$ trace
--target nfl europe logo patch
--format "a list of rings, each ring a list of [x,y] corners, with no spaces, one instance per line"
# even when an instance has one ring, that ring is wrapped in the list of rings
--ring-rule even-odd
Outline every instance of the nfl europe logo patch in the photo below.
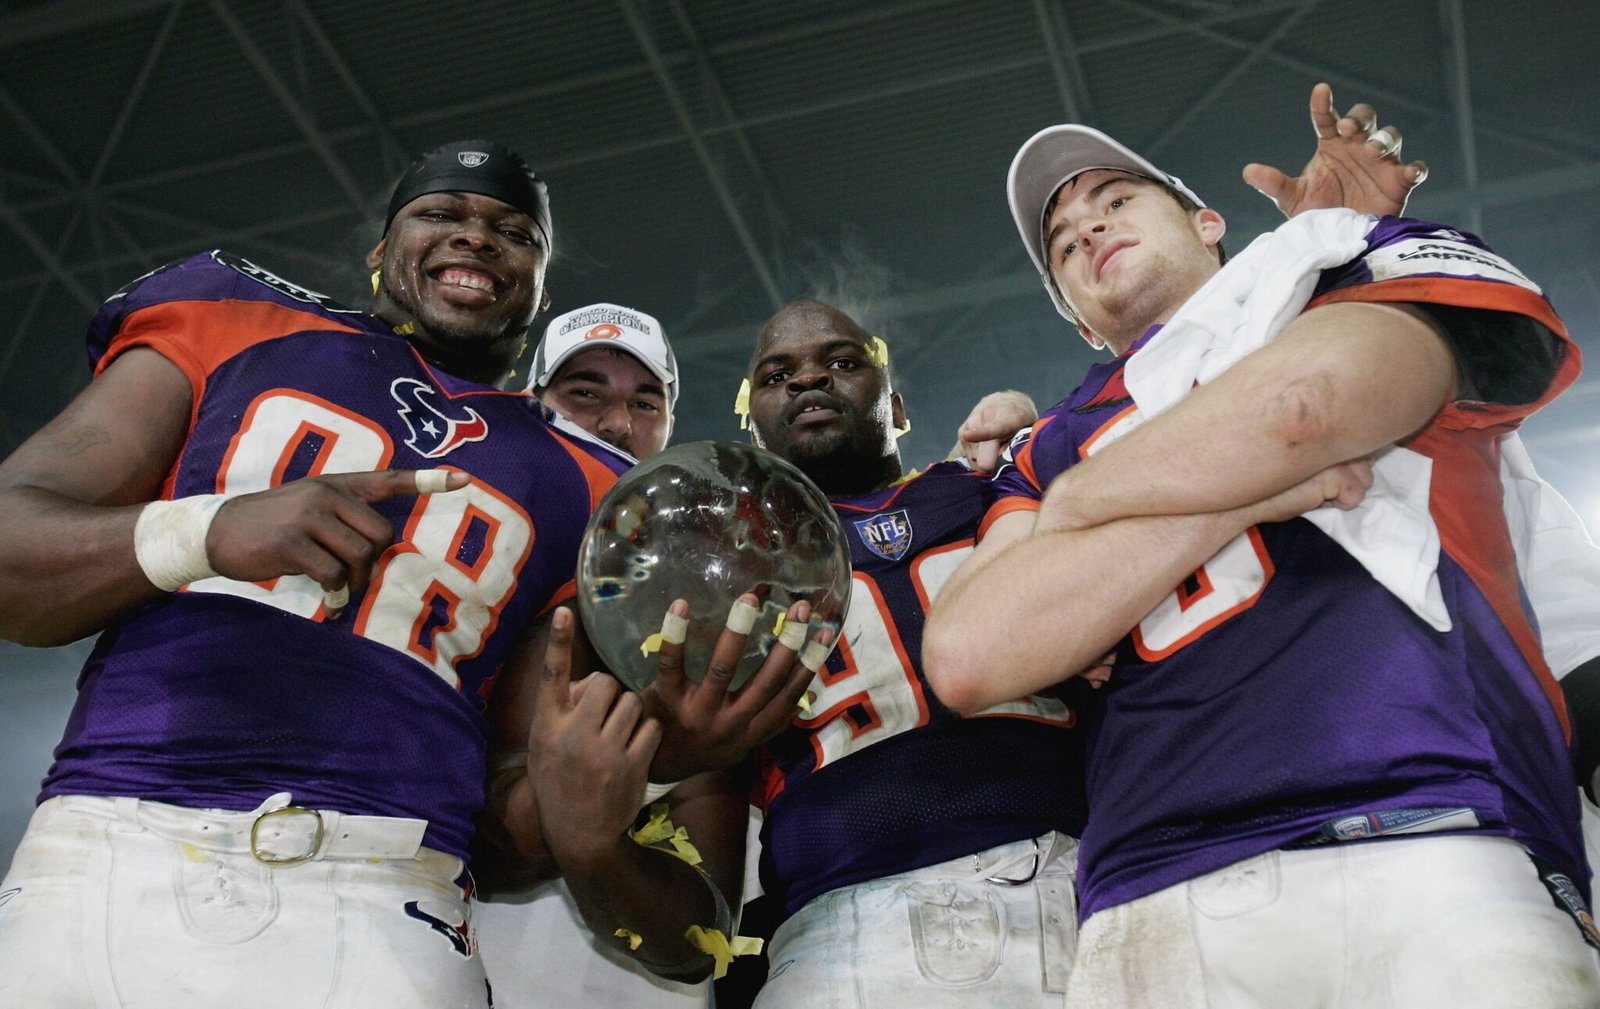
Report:
[[[854,520],[853,524],[864,545],[875,554],[887,560],[896,561],[905,555],[911,544],[913,532],[908,513],[904,508],[894,511]]]

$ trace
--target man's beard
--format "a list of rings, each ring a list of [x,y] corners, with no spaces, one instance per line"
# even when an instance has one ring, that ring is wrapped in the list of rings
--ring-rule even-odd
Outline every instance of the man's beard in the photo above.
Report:
[[[882,433],[855,428],[847,431],[828,432],[803,441],[791,442],[785,457],[809,477],[829,496],[846,496],[873,490],[884,484],[886,471],[891,464],[884,452]]]
[[[496,329],[490,320],[457,322],[421,303],[422,299],[403,287],[398,293],[389,288],[390,299],[412,319],[411,339],[424,354],[454,373],[472,370],[501,358],[509,368],[524,348],[528,324],[508,323]]]

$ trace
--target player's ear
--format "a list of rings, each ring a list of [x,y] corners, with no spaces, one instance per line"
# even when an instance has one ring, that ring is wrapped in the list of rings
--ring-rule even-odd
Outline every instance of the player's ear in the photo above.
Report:
[[[1226,224],[1224,218],[1217,212],[1210,208],[1203,208],[1195,212],[1194,218],[1197,231],[1201,239],[1208,248],[1214,248],[1223,237],[1226,230]]]
[[[890,398],[893,429],[897,432],[909,430],[909,424],[905,411],[902,396],[897,392],[891,392]]]
[[[1060,303],[1066,309],[1068,317],[1078,330],[1082,338],[1096,351],[1100,351],[1106,349],[1106,343],[1092,331],[1070,302],[1063,298]]]
[[[366,256],[366,264],[369,269],[377,270],[380,267],[384,251],[386,247],[386,235],[374,247]]]
[[[542,312],[548,309],[551,303],[551,294],[548,288],[544,288],[542,291],[539,306],[536,312]]]

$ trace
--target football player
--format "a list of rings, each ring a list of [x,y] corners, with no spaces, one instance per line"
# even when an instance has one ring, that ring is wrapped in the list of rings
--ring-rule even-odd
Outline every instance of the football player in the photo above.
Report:
[[[1322,269],[1310,258],[1300,288],[1312,297],[1263,348],[1207,375],[1198,332],[1230,334],[1295,301],[1259,282],[1294,244],[1221,268],[1222,218],[1177,179],[1099,132],[1076,125],[1042,131],[1017,154],[1011,200],[1024,241],[1064,314],[1117,354],[1018,442],[985,543],[937,604],[925,656],[940,697],[967,710],[1074,675],[1116,646],[1116,668],[1089,766],[1090,819],[1079,856],[1083,927],[1072,983],[1077,1006],[1234,1004],[1594,1005],[1600,993],[1576,796],[1566,775],[1569,722],[1522,598],[1500,495],[1497,440],[1576,377],[1577,353],[1538,287],[1470,234],[1399,217],[1331,222],[1313,253],[1349,246]],[[1377,452],[1408,467],[1415,452],[1421,480],[1385,477],[1383,499],[1419,502],[1411,538],[1394,523],[1368,524],[1369,566],[1307,519],[1284,520],[1300,503],[1354,505],[1372,478],[1354,461]],[[1161,414],[1147,418],[1129,385],[1165,378],[1180,358],[1207,381]],[[1432,531],[1439,545],[1434,579],[1409,592],[1426,550],[1395,558]],[[1377,147],[1392,148],[1398,134],[1367,125]],[[1324,143],[1339,142],[1344,129],[1327,120]]]

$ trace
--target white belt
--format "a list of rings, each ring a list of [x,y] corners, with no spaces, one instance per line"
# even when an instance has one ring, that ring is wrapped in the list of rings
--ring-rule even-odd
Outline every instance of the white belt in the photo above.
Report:
[[[318,860],[416,859],[419,855],[428,821],[418,819],[357,815],[293,806],[291,793],[281,792],[271,796],[254,810],[246,812],[191,808],[128,797],[62,796],[63,810],[118,820],[175,842],[217,852],[247,853],[266,866],[288,866]]]

